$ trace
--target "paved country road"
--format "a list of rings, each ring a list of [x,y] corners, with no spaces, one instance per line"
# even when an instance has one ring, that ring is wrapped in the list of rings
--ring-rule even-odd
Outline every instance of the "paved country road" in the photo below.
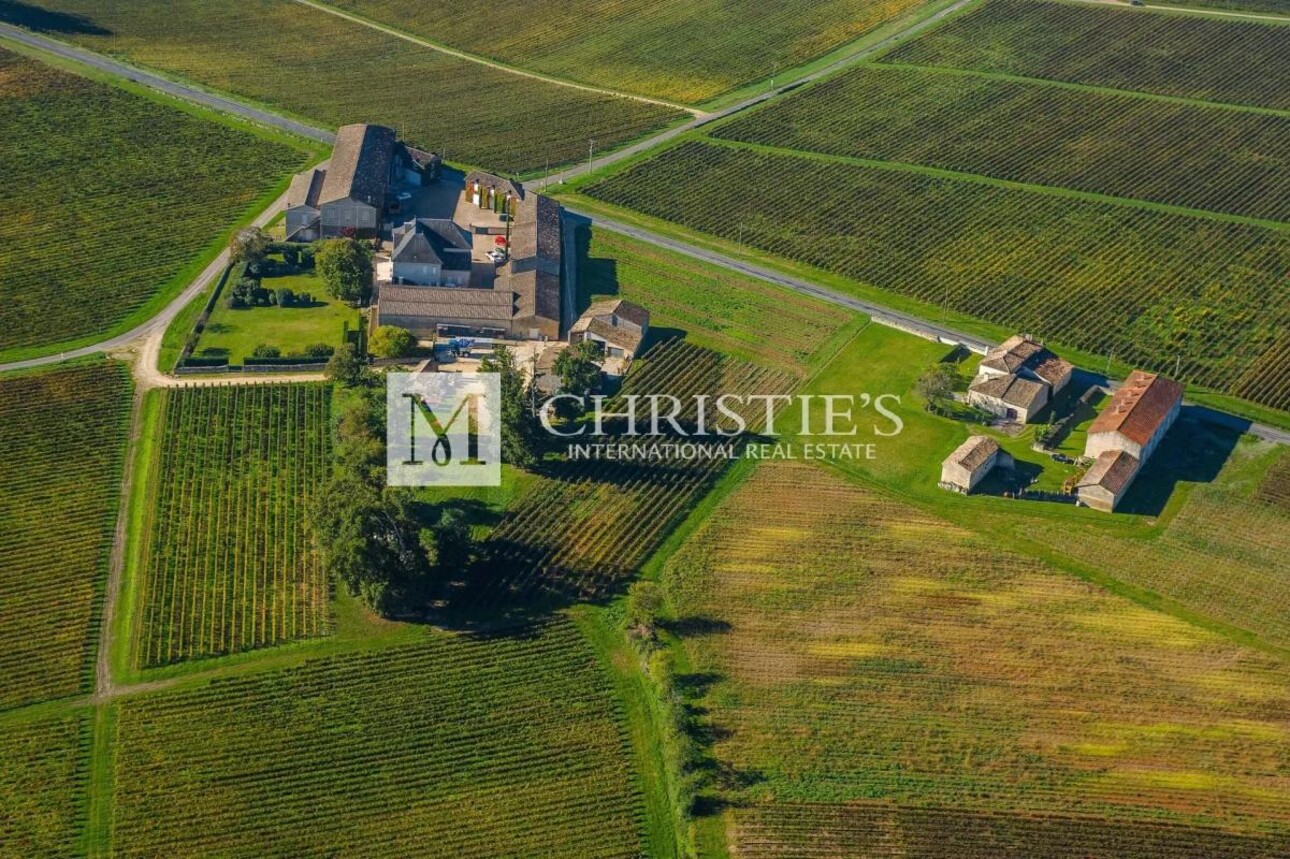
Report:
[[[991,344],[948,327],[863,300],[806,281],[616,221],[571,210],[571,214],[585,218],[603,228],[867,314],[877,322],[922,336],[962,343],[977,352],[984,352]],[[125,333],[101,342],[62,353],[0,365],[0,372],[54,364],[75,358],[143,345],[135,377],[147,387],[238,383],[247,377],[222,376],[178,379],[165,375],[155,366],[161,338],[172,319],[219,275],[227,261],[227,252],[221,254],[175,299],[155,317]],[[0,40],[10,39],[206,106],[329,144],[335,134],[138,69],[125,63],[0,22]],[[596,161],[602,165],[638,154],[690,129],[750,107],[787,92],[802,83],[822,77],[920,31],[976,0],[961,0],[875,44],[777,88],[663,132]],[[1269,441],[1290,445],[1290,432],[1257,423],[1207,407],[1193,406],[1198,417],[1208,422],[1246,432]],[[585,164],[525,183],[532,187],[580,175],[589,169]],[[263,227],[285,203],[285,193],[252,223]],[[282,381],[304,381],[318,377],[304,374]]]

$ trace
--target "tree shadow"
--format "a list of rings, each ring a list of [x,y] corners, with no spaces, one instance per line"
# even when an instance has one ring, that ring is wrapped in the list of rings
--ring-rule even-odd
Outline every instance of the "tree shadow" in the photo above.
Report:
[[[0,22],[20,25],[36,32],[47,33],[106,36],[113,32],[95,23],[86,16],[43,9],[15,0],[0,0]]]

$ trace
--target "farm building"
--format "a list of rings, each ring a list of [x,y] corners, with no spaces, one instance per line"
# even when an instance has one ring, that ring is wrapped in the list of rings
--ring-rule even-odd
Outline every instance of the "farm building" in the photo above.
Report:
[[[1177,382],[1136,369],[1115,392],[1110,402],[1089,427],[1085,455],[1095,461],[1076,486],[1080,504],[1111,513],[1123,498],[1143,465],[1154,451],[1180,412],[1183,386]]]
[[[381,226],[391,183],[419,185],[438,174],[438,156],[398,144],[393,129],[380,125],[352,124],[338,129],[332,155],[326,167],[317,167],[297,175],[289,188],[285,213],[287,240],[303,242],[349,235],[368,237],[376,235]]]
[[[999,376],[979,375],[968,389],[968,404],[1011,421],[1029,422],[1048,401],[1049,388],[1046,384],[1013,374]]]
[[[646,309],[629,301],[617,299],[594,302],[570,328],[569,341],[574,344],[585,340],[600,343],[608,357],[630,359],[634,357],[649,328],[650,315]]]
[[[1071,363],[1057,356],[1037,341],[1024,334],[1018,334],[988,352],[977,369],[980,375],[995,377],[1014,375],[1048,385],[1050,398],[1060,392],[1070,381],[1074,368]]]
[[[396,229],[391,274],[394,282],[377,284],[375,323],[401,326],[422,337],[432,337],[442,331],[535,340],[560,340],[572,314],[566,311],[570,301],[562,276],[563,255],[562,206],[550,198],[527,191],[516,182],[476,171],[470,174],[451,219],[421,219]],[[498,264],[483,256],[484,248],[503,249],[503,260]]]
[[[970,437],[951,453],[942,463],[940,487],[967,494],[996,467],[1011,467],[1012,456],[1001,449],[997,441],[986,436],[975,435]]]
[[[464,287],[469,285],[472,267],[471,260],[472,245],[469,237],[449,219],[419,219],[407,222],[394,230],[391,256],[393,283],[400,284]]]

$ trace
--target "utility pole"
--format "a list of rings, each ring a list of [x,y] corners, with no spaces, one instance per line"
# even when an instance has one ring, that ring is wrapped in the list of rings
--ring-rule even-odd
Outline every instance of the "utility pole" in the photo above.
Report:
[[[588,175],[594,172],[594,149],[595,139],[590,137],[588,150],[589,166]]]

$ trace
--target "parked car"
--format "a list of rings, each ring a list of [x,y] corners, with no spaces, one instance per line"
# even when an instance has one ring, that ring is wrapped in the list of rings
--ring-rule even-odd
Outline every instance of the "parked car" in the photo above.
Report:
[[[487,255],[490,260],[496,264],[500,264],[504,262],[506,258],[506,253],[502,250],[498,248],[489,251]]]
[[[405,191],[398,194],[397,197],[400,203],[406,203],[412,200],[413,196],[411,192]]]

